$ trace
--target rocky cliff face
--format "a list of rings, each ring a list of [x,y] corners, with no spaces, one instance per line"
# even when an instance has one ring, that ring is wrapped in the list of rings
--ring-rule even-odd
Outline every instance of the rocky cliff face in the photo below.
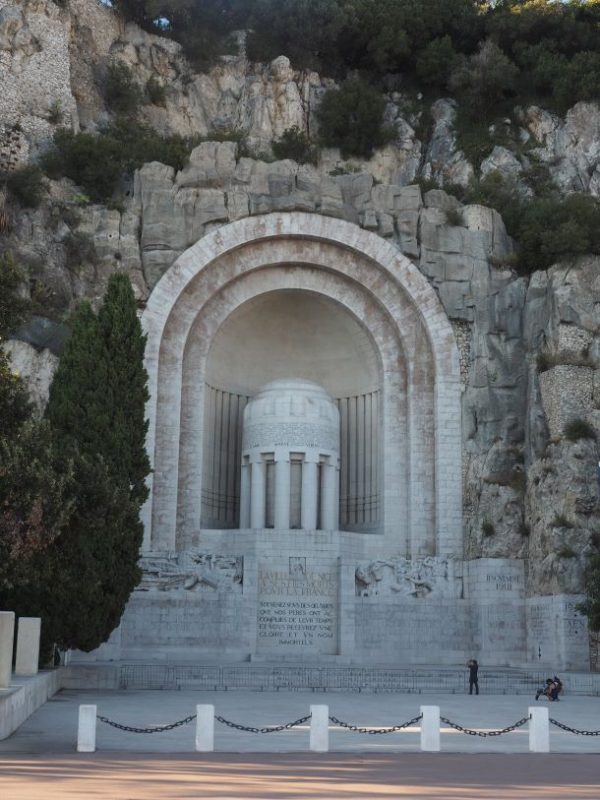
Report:
[[[179,254],[212,228],[245,216],[277,210],[301,210],[347,219],[394,241],[430,280],[455,328],[462,366],[466,556],[527,557],[531,594],[581,591],[585,556],[597,549],[600,537],[596,440],[577,437],[583,431],[600,433],[600,263],[590,256],[523,279],[510,270],[512,243],[497,212],[481,206],[463,206],[440,188],[423,192],[415,182],[422,179],[443,185],[467,183],[471,177],[494,169],[518,177],[529,166],[532,155],[546,166],[560,188],[600,194],[600,109],[580,102],[562,119],[536,107],[517,110],[514,122],[527,149],[496,146],[477,171],[457,148],[454,130],[455,102],[446,99],[408,112],[402,94],[391,94],[386,114],[397,139],[368,162],[345,164],[336,151],[324,151],[317,167],[270,160],[272,140],[294,125],[314,134],[314,108],[330,82],[315,74],[294,72],[284,55],[269,65],[250,65],[243,56],[226,58],[207,75],[192,74],[177,44],[119,23],[113,15],[91,0],[71,0],[65,9],[48,0],[0,0],[0,120],[0,168],[12,169],[37,154],[58,124],[94,130],[109,118],[99,87],[108,63],[119,59],[132,67],[141,85],[153,76],[167,89],[164,107],[144,105],[141,116],[161,132],[205,136],[234,129],[244,132],[251,156],[241,155],[235,142],[204,141],[193,152],[188,166],[179,173],[159,163],[146,164],[137,174],[123,212],[81,203],[77,188],[66,181],[52,183],[46,200],[39,209],[12,215],[12,226],[1,242],[29,267],[31,292],[41,315],[57,318],[84,296],[98,301],[110,272],[125,269],[130,274],[141,304]],[[50,357],[11,345],[32,375],[50,374]],[[73,243],[88,247],[88,258],[73,259]],[[424,119],[430,112],[432,124],[425,136]]]

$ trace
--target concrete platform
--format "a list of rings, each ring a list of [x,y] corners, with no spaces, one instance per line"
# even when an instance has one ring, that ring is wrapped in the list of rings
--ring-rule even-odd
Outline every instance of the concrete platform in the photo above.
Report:
[[[63,667],[49,671],[43,671],[34,676],[28,677],[13,676],[9,689],[0,689],[0,740],[5,739],[14,731],[37,709],[41,706],[61,688],[63,677]]]
[[[86,692],[63,690],[42,707],[10,738],[0,744],[0,755],[23,754],[74,753],[79,704],[97,704],[99,713],[121,723],[136,727],[157,726],[174,722],[194,713],[196,704],[214,703],[218,714],[234,722],[257,727],[278,725],[298,719],[308,713],[310,704],[328,704],[331,714],[342,720],[363,727],[393,726],[418,715],[420,705],[439,705],[443,716],[463,726],[483,730],[503,728],[528,715],[528,707],[535,704],[534,697],[514,696],[424,694],[426,695],[280,692],[276,693],[179,691],[174,692],[128,691]],[[147,734],[126,733],[100,723],[97,729],[97,746],[100,753],[193,753],[195,728],[193,723],[163,733]],[[309,724],[280,733],[254,734],[238,731],[217,723],[215,745],[217,751],[232,753],[308,752]],[[330,726],[330,748],[332,752],[363,754],[419,752],[419,727],[415,726],[399,733],[384,735],[359,734]],[[444,726],[441,737],[442,751],[466,753],[528,753],[528,729],[525,725],[514,732],[491,738],[466,735]],[[551,717],[573,727],[596,730],[600,728],[600,699],[565,694],[560,702],[548,704]],[[553,753],[600,753],[600,737],[577,736],[551,727],[550,746]]]

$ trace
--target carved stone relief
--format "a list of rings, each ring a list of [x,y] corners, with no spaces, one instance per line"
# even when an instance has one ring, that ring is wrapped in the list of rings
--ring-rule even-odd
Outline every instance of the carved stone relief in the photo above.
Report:
[[[391,560],[381,560],[358,564],[355,573],[356,595],[364,597],[381,596],[402,596],[418,598],[433,596],[437,597],[458,598],[462,597],[462,578],[456,576],[454,568],[455,564],[453,560],[439,557],[426,557],[413,560],[399,557]]]
[[[161,591],[184,590],[193,592],[226,590],[230,592],[241,593],[243,581],[243,557],[218,556],[187,550],[163,556],[154,556],[141,559],[140,566],[143,571],[143,577],[137,591],[157,590]]]

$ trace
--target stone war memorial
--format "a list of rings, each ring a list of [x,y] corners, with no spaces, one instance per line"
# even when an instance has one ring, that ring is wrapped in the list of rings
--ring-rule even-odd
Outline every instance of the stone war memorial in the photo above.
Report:
[[[460,690],[472,657],[506,689],[514,678],[600,670],[598,591],[600,568],[600,83],[599,4],[571,2],[493,3],[431,0],[424,12],[413,3],[353,4],[342,2],[152,2],[148,0],[0,0],[0,181],[0,295],[12,284],[14,312],[1,324],[0,384],[22,383],[33,401],[25,423],[17,413],[5,440],[14,464],[40,464],[40,486],[58,487],[47,503],[48,573],[33,536],[21,587],[2,577],[2,564],[20,566],[23,510],[32,510],[26,481],[5,481],[17,546],[0,553],[1,610],[41,621],[43,659],[56,646],[75,666],[64,670],[68,687],[167,684],[151,677],[172,672],[185,683],[244,689],[247,676],[285,674],[288,687],[383,689],[449,675]],[[95,476],[71,475],[44,439],[47,422],[60,448],[72,438]],[[407,32],[406,46],[395,48],[395,32]],[[550,76],[548,51],[559,66]]]
[[[429,282],[394,245],[351,223],[314,214],[293,212],[261,215],[230,223],[207,235],[180,256],[154,288],[143,315],[150,389],[148,450],[153,462],[150,497],[144,510],[143,580],[132,596],[118,630],[91,658],[169,662],[256,661],[377,665],[461,665],[473,652],[486,664],[517,666],[531,663],[578,670],[590,668],[586,620],[574,611],[580,596],[526,596],[523,558],[463,558],[461,391],[459,352],[451,323]]]

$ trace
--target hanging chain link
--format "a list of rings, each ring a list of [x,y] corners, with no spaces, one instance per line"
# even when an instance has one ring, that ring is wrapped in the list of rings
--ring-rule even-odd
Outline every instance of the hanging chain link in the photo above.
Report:
[[[144,734],[157,733],[169,731],[181,726],[188,724],[197,718],[195,714],[176,722],[161,726],[143,728],[128,726],[114,721],[104,716],[97,716],[98,720],[114,728],[127,732]]]
[[[215,714],[215,719],[219,722],[231,728],[242,731],[252,733],[268,734],[290,729],[303,724],[311,719],[311,714],[289,723],[277,726],[269,726],[260,728],[256,727],[248,726],[233,722]]]
[[[524,717],[514,724],[499,730],[485,731],[470,729],[455,723],[444,717],[440,717],[440,721],[448,725],[452,728],[467,735],[483,737],[493,737],[514,731],[529,722],[531,716]]]
[[[549,722],[559,728],[563,730],[574,734],[586,736],[600,736],[600,730],[593,731],[576,729],[566,725],[552,718],[549,718]]]
[[[329,719],[333,724],[338,725],[353,732],[373,735],[380,734],[389,734],[409,727],[419,722],[422,718],[422,714],[421,714],[402,724],[387,728],[369,728],[361,727],[344,722],[333,716],[329,716]]]

